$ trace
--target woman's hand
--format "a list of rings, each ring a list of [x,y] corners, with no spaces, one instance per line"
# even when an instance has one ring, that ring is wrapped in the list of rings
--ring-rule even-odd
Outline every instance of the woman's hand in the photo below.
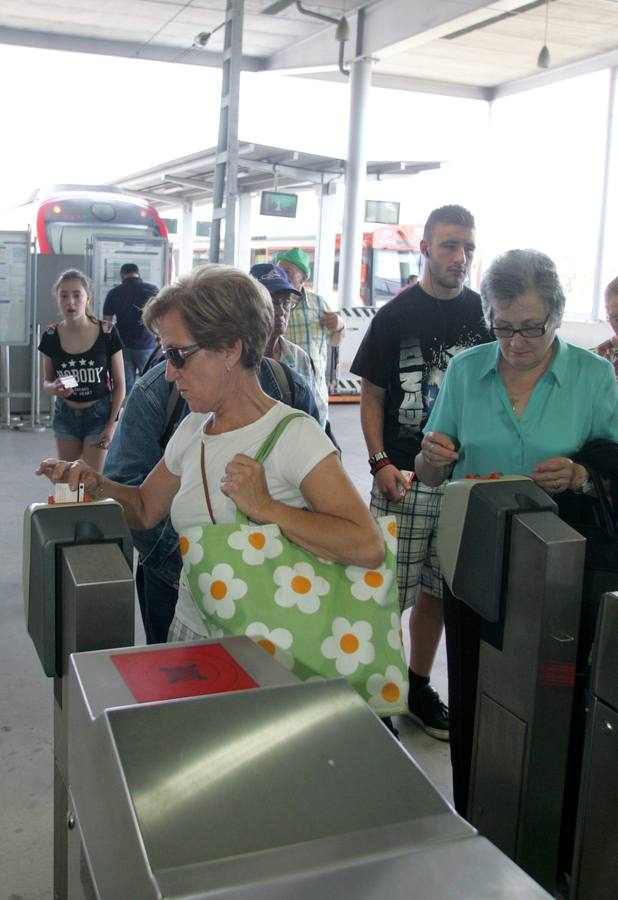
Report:
[[[583,468],[566,457],[553,457],[536,465],[530,476],[540,487],[549,493],[561,493],[576,486],[578,479],[578,470]],[[582,483],[586,480],[587,473],[584,469],[584,477],[578,480]]]
[[[47,458],[41,462],[36,471],[36,475],[45,475],[53,484],[62,483],[68,484],[71,490],[77,491],[79,484],[84,484],[85,492],[92,496],[96,496],[103,477],[81,459],[73,462],[69,462],[52,458]]]
[[[439,468],[450,467],[459,459],[459,455],[456,451],[454,442],[449,436],[438,432],[429,432],[424,437],[421,444],[421,451],[424,462],[435,468]]]
[[[268,517],[268,508],[273,501],[268,489],[262,465],[250,457],[243,454],[236,454],[225,468],[225,474],[221,482],[221,491],[227,496],[234,501],[239,510],[254,521],[263,524],[273,520]]]
[[[92,446],[106,450],[108,449],[113,437],[115,429],[115,424],[113,425],[107,425],[100,433],[95,441],[93,441]]]
[[[62,399],[69,397],[74,394],[74,389],[66,387],[58,376],[50,385],[50,393]]]

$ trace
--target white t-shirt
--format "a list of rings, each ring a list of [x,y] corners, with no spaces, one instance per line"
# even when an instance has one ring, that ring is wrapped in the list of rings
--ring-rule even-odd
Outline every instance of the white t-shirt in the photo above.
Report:
[[[173,526],[178,531],[188,527],[208,523],[209,515],[203,489],[200,458],[203,443],[205,464],[210,499],[216,524],[232,524],[235,520],[237,505],[220,491],[220,484],[227,464],[237,452],[254,457],[265,440],[281,420],[290,414],[290,407],[277,402],[267,413],[254,423],[223,434],[209,435],[204,433],[204,427],[209,417],[199,413],[190,414],[181,423],[169,442],[165,452],[165,464],[171,473],[181,478],[180,487],[172,502],[170,514]],[[300,492],[300,484],[319,462],[335,451],[334,446],[313,418],[304,414],[289,422],[263,465],[269,492],[276,501],[295,507],[310,507]],[[206,630],[191,598],[183,576],[181,580],[176,615],[182,623],[198,633],[206,635]]]

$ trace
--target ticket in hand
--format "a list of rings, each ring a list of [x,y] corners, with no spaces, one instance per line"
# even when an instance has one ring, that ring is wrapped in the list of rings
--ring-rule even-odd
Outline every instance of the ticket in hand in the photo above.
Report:
[[[64,376],[60,376],[60,380],[66,389],[71,388],[75,388],[79,385],[76,379],[73,375],[66,375]]]

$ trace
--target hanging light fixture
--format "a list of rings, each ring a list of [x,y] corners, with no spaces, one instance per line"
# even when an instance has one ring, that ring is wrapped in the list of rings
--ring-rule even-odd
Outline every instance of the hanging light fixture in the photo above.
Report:
[[[539,53],[537,60],[537,67],[546,69],[550,66],[551,60],[550,53],[547,44],[548,22],[549,4],[549,0],[546,0],[545,28],[544,39],[544,43]]]

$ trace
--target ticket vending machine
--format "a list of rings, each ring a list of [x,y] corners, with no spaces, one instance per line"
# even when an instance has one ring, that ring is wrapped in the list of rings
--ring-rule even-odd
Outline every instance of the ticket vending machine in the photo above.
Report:
[[[441,514],[438,552],[444,576],[453,594],[481,616],[481,635],[468,820],[547,889],[553,892],[556,875],[577,652],[585,540],[556,516],[556,504],[529,478],[510,477],[496,480],[469,480],[453,482],[446,487]]]

